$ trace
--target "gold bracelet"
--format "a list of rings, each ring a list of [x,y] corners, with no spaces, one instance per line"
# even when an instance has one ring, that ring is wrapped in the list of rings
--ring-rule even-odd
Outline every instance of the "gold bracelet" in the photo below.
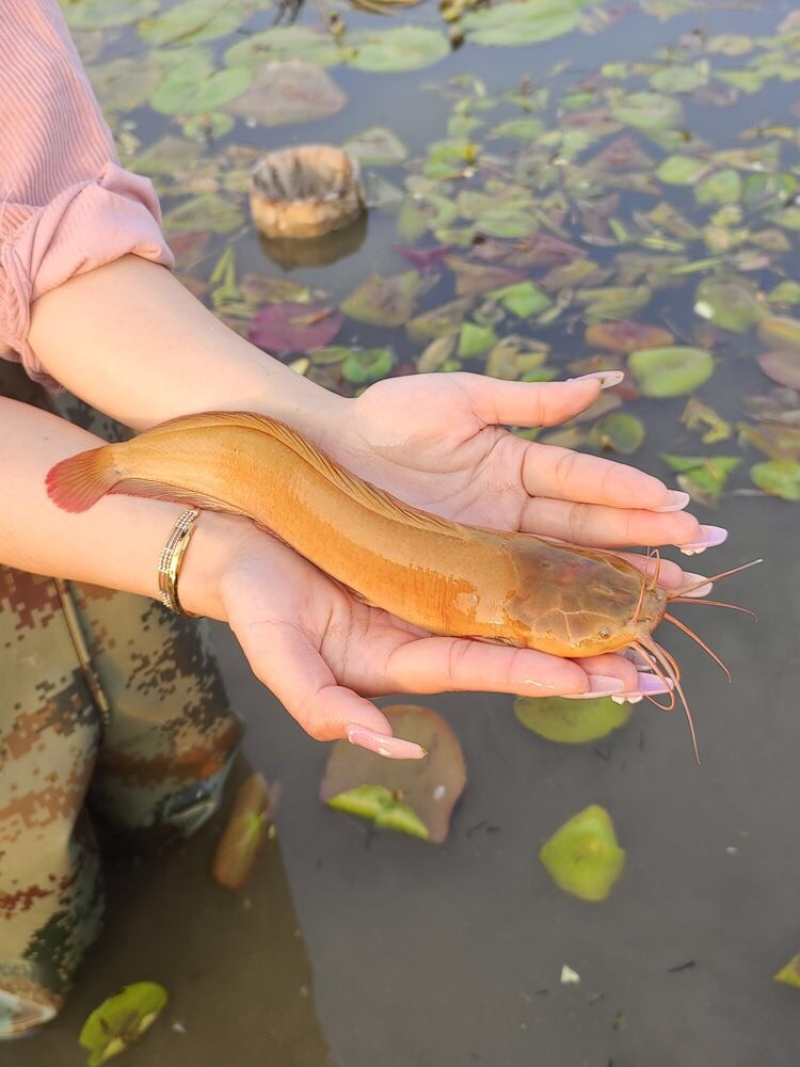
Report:
[[[189,509],[182,514],[176,522],[160,555],[158,563],[158,581],[161,602],[175,613],[194,618],[198,616],[183,609],[179,601],[177,584],[183,557],[195,530],[195,522],[200,513],[197,509]]]

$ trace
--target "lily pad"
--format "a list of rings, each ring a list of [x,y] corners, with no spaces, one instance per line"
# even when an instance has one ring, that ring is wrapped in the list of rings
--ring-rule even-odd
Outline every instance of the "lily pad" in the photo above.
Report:
[[[69,3],[63,6],[63,16],[72,30],[93,30],[103,27],[110,27],[130,25],[151,14],[159,8],[159,0],[81,0],[81,3]]]
[[[586,346],[629,354],[635,351],[651,348],[661,348],[671,345],[674,340],[673,334],[662,328],[623,319],[615,321],[595,324],[587,327],[585,334]]]
[[[486,326],[470,322],[462,324],[457,354],[461,358],[471,358],[481,355],[497,341],[497,337],[491,326]]]
[[[129,985],[107,999],[90,1014],[83,1025],[79,1038],[81,1046],[90,1052],[86,1067],[99,1067],[113,1057],[123,1052],[149,1029],[157,1019],[167,1003],[168,995],[163,986],[153,982],[143,981]]]
[[[365,384],[376,381],[388,376],[394,363],[394,355],[389,347],[351,350],[341,364],[341,373],[345,380],[357,385]]]
[[[323,29],[295,24],[287,26],[274,26],[267,30],[246,35],[225,52],[224,59],[227,66],[238,67],[244,65],[258,67],[267,62],[280,62],[296,59],[319,66],[333,66],[346,62],[348,50]]]
[[[158,63],[151,57],[142,57],[118,56],[106,62],[91,66],[88,71],[92,85],[102,103],[104,112],[133,110],[144,105],[161,80],[163,72]]]
[[[605,900],[624,869],[627,853],[619,846],[609,812],[597,805],[591,805],[564,823],[540,850],[539,858],[557,885],[565,891],[584,900],[595,902]]]
[[[392,130],[385,127],[373,127],[349,139],[342,146],[343,150],[363,164],[378,166],[396,164],[404,161],[408,155],[408,149]]]
[[[573,0],[508,0],[508,2],[494,4],[469,13],[461,20],[470,40],[479,45],[513,46],[530,44],[564,35],[574,29],[580,21],[582,4]]]
[[[299,60],[292,60],[284,62],[271,62],[258,69],[248,90],[226,105],[225,110],[236,116],[271,127],[328,118],[343,108],[347,100],[346,94],[321,67]]]
[[[724,169],[705,178],[695,186],[695,198],[699,204],[728,204],[737,203],[741,200],[742,192],[742,183],[739,173],[732,169]]]
[[[762,342],[778,349],[800,350],[800,320],[787,317],[775,317],[762,318],[758,326],[758,335]]]
[[[779,384],[793,389],[800,390],[800,350],[775,350],[764,353],[757,357],[759,365],[764,373],[772,380]]]
[[[341,304],[341,310],[351,318],[374,325],[392,327],[406,324],[412,316],[420,279],[417,271],[411,271],[387,277],[376,274],[372,275]]]
[[[450,301],[415,317],[407,323],[406,328],[410,338],[415,342],[419,342],[460,333],[461,328],[464,318],[470,307],[471,301],[463,298]]]
[[[754,465],[751,469],[751,479],[757,487],[770,494],[788,501],[800,501],[800,462],[778,461],[772,460]]]
[[[222,3],[218,0],[184,0],[174,6],[161,12],[157,17],[142,20],[138,27],[140,37],[147,42],[159,45],[176,42],[213,40],[238,30],[244,16],[247,4],[240,1]]]
[[[679,185],[694,185],[709,169],[709,161],[681,155],[673,155],[664,160],[655,171],[657,176],[663,183]]]
[[[800,952],[789,960],[787,964],[778,971],[774,976],[774,981],[792,986],[795,988],[800,988]]]
[[[150,101],[152,109],[167,115],[185,114],[197,115],[215,110],[243,94],[253,79],[253,72],[247,68],[227,68],[215,71],[199,69],[192,59],[169,70],[151,96]]]
[[[492,291],[488,294],[490,298],[496,301],[519,318],[526,318],[550,307],[552,303],[551,299],[532,282],[526,281]]]
[[[737,276],[728,278],[720,277],[707,277],[698,284],[695,294],[694,310],[698,315],[712,322],[715,326],[739,333],[744,333],[766,316],[768,312],[761,294],[754,284],[747,279]]]
[[[661,454],[661,459],[674,471],[679,473],[679,483],[684,490],[701,503],[714,503],[723,491],[731,472],[737,468],[741,462],[740,457],[730,456],[682,456],[671,454]]]
[[[348,47],[354,50],[349,62],[358,69],[374,72],[395,72],[416,70],[433,65],[449,54],[451,49],[447,37],[439,31],[426,27],[410,25],[390,29],[370,31],[366,30],[349,34],[347,40]]]
[[[215,881],[225,888],[237,891],[243,887],[250,876],[259,850],[263,844],[267,834],[271,804],[268,786],[263,774],[255,773],[248,776],[238,790],[234,806],[216,850],[212,870]]]
[[[629,355],[628,366],[644,396],[664,398],[687,394],[705,383],[713,374],[714,362],[710,353],[704,349],[680,346],[640,350]]]
[[[295,353],[305,353],[328,344],[338,333],[344,321],[343,312],[318,304],[304,304],[287,302],[269,306],[256,313],[251,320],[248,332],[248,339],[272,355],[283,356]]]
[[[165,214],[163,222],[165,230],[170,233],[179,231],[204,229],[219,234],[227,234],[244,225],[244,214],[238,205],[214,193],[206,193],[183,202]]]
[[[634,706],[626,702],[616,704],[610,696],[579,701],[556,698],[537,698],[519,697],[514,700],[514,711],[522,725],[549,741],[571,744],[587,743],[604,737],[628,722]]]
[[[659,131],[674,128],[681,124],[683,117],[681,104],[672,97],[653,92],[641,91],[624,96],[612,104],[612,113],[621,122],[646,131]]]
[[[612,451],[625,455],[633,454],[643,442],[645,437],[645,430],[641,420],[632,415],[625,413],[613,413],[604,417],[593,425],[588,435],[588,443],[591,447],[606,451]]]
[[[424,760],[391,761],[341,740],[332,746],[320,789],[320,799],[331,806],[373,819],[376,824],[425,838],[434,843],[441,843],[446,839],[453,810],[466,785],[466,769],[460,745],[454,733],[442,718],[430,709],[411,705],[396,705],[384,709],[395,735],[422,745],[429,754]]]

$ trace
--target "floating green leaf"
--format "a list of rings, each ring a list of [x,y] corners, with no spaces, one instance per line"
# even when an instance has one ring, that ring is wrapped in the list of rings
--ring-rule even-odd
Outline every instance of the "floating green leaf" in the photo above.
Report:
[[[238,30],[243,18],[246,4],[229,0],[184,0],[151,19],[143,19],[139,24],[139,33],[143,40],[156,45],[190,40],[195,42],[215,39]]]
[[[687,93],[692,92],[708,84],[710,73],[710,65],[707,60],[701,60],[696,63],[688,65],[671,65],[657,72],[650,77],[650,85],[654,90],[664,93]]]
[[[476,44],[485,45],[513,46],[531,44],[566,34],[577,26],[581,16],[580,8],[582,4],[573,0],[508,0],[508,2],[493,4],[468,13],[461,21],[470,40]]]
[[[732,433],[731,425],[714,411],[711,407],[703,403],[695,397],[690,397],[680,419],[688,429],[700,432],[703,443],[711,444],[731,438]]]
[[[645,430],[641,420],[632,415],[625,413],[612,413],[602,418],[592,426],[588,436],[588,444],[594,448],[616,452],[620,454],[627,455],[634,453],[644,441],[645,435]]]
[[[62,8],[64,16],[69,26],[74,30],[94,30],[98,28],[129,25],[151,14],[159,8],[159,0],[81,0],[81,3],[66,3]]]
[[[123,1052],[149,1029],[166,1006],[168,995],[165,989],[157,983],[144,981],[128,985],[105,1001],[88,1016],[79,1036],[80,1044],[90,1052],[87,1062],[88,1067],[98,1067],[113,1057]]]
[[[479,356],[493,345],[497,339],[495,332],[490,326],[485,326],[474,323],[468,322],[463,324],[460,335],[457,355],[461,358],[469,358]]]
[[[325,70],[310,63],[298,60],[290,60],[285,62],[271,62],[258,69],[248,90],[226,104],[225,110],[239,117],[270,127],[327,118],[343,108],[347,100],[346,95]],[[232,68],[242,73],[246,68]]]
[[[750,472],[752,480],[757,487],[770,494],[789,501],[800,501],[800,463],[794,462],[771,460],[754,465]]]
[[[434,308],[414,318],[407,323],[406,328],[411,339],[417,342],[460,333],[462,322],[472,302],[467,299],[457,299]]]
[[[408,149],[393,131],[385,127],[373,127],[347,140],[342,147],[348,154],[362,163],[377,166],[394,164],[404,161],[408,155]]]
[[[353,319],[370,324],[389,327],[403,325],[411,318],[419,285],[419,274],[413,270],[399,274],[385,277],[377,274],[372,275],[341,304],[341,310]]]
[[[369,349],[355,349],[348,353],[341,365],[342,376],[349,382],[359,385],[379,380],[388,376],[394,363],[394,357],[392,351],[388,348],[371,348]]]
[[[625,724],[630,718],[633,706],[627,702],[615,703],[611,697],[601,697],[579,701],[560,698],[519,697],[514,700],[515,714],[522,725],[549,741],[571,744],[587,743],[604,737]]]
[[[552,302],[550,298],[537,287],[533,282],[525,281],[489,292],[488,296],[499,303],[519,318],[525,318],[535,314],[551,306]]]
[[[709,176],[698,183],[695,187],[695,198],[699,204],[728,204],[740,202],[742,194],[742,183],[739,173],[732,169],[724,169]]]
[[[709,169],[709,161],[681,155],[673,155],[664,160],[656,170],[656,174],[659,179],[667,184],[686,185],[694,185]]]
[[[704,349],[680,346],[635,351],[629,358],[628,365],[644,396],[663,398],[688,394],[706,382],[713,375],[714,363],[711,354]]]
[[[247,35],[227,50],[224,57],[225,64],[232,67],[247,65],[256,67],[268,62],[296,59],[319,66],[331,66],[346,62],[349,52],[346,46],[338,42],[323,30],[295,24],[288,26],[276,26],[264,31]]]
[[[613,886],[624,870],[627,853],[619,846],[609,812],[597,805],[591,805],[564,823],[544,845],[539,854],[540,860],[558,886],[565,891],[584,900],[596,902],[607,898]]]
[[[671,454],[661,454],[661,458],[674,471],[679,473],[679,484],[694,498],[703,503],[716,501],[723,491],[731,472],[737,468],[741,462],[740,457],[726,456],[682,456]]]
[[[798,953],[783,967],[774,975],[774,981],[792,986],[795,988],[800,988],[800,953]]]
[[[336,742],[332,747],[320,788],[320,799],[330,806],[373,819],[377,825],[394,829],[440,844],[446,839],[453,810],[466,785],[466,767],[459,742],[445,720],[430,709],[411,705],[397,705],[382,709],[391,723],[394,735],[420,744],[429,753],[424,759],[401,761],[389,760],[343,741]]]
[[[752,282],[740,276],[732,277],[709,277],[702,280],[696,287],[694,309],[697,314],[710,321],[716,326],[739,333],[745,333],[769,313],[762,295]]]
[[[244,780],[238,789],[233,807],[215,852],[212,869],[215,882],[236,892],[244,886],[252,872],[257,855],[267,836],[271,803],[269,789],[265,778],[260,773],[252,773]]]
[[[164,227],[169,232],[204,229],[220,234],[228,234],[244,224],[244,214],[238,205],[213,193],[208,193],[185,201],[168,212],[164,218]]]
[[[680,103],[673,98],[657,93],[642,91],[623,96],[612,104],[612,113],[619,121],[646,131],[668,130],[677,126],[682,122],[683,113]]]
[[[762,342],[777,349],[800,350],[800,320],[787,317],[776,317],[765,317],[758,324],[758,335]]]
[[[450,53],[450,45],[445,35],[436,30],[426,27],[410,25],[391,29],[359,32],[348,34],[347,45],[354,50],[349,63],[361,70],[376,72],[396,72],[420,69],[434,64]]]
[[[94,89],[102,103],[104,112],[130,110],[140,107],[146,102],[161,80],[163,72],[157,61],[152,57],[142,57],[118,56],[104,63],[91,66],[88,71]]]

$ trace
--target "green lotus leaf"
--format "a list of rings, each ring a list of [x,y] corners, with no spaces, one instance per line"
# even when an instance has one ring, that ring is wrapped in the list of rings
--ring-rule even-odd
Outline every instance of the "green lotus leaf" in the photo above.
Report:
[[[139,34],[146,42],[160,45],[168,43],[190,41],[195,42],[213,40],[238,30],[245,14],[247,3],[226,2],[222,3],[218,0],[184,0],[161,13],[156,17],[143,19],[139,24]]]
[[[434,308],[410,320],[406,325],[406,329],[412,341],[419,342],[460,333],[463,320],[472,302],[467,299],[456,299]]]
[[[94,30],[100,28],[130,25],[158,10],[160,4],[159,0],[82,0],[78,3],[68,3],[62,6],[62,12],[70,28],[74,30]]]
[[[728,56],[739,56],[749,53],[754,48],[754,42],[750,37],[738,34],[720,34],[709,39],[706,43],[706,50],[711,54],[720,54]]]
[[[710,73],[710,65],[707,60],[701,60],[695,64],[685,65],[678,64],[669,66],[653,74],[649,79],[650,87],[660,93],[690,93],[708,84]]]
[[[397,736],[421,745],[429,754],[421,760],[390,760],[344,741],[336,742],[331,748],[320,790],[320,799],[330,806],[372,819],[379,826],[398,830],[437,844],[446,840],[453,811],[466,786],[466,767],[458,739],[443,718],[430,709],[412,705],[394,705],[383,710]]]
[[[642,91],[632,93],[619,99],[612,104],[612,113],[617,120],[645,131],[669,130],[680,125],[684,116],[680,103],[672,97],[657,93]]]
[[[493,139],[506,138],[520,139],[526,141],[532,141],[545,129],[542,120],[530,118],[531,119],[520,119],[508,120],[494,127],[489,131],[488,136]]]
[[[468,13],[461,21],[471,41],[479,45],[511,46],[531,44],[561,36],[575,29],[581,18],[581,3],[570,0],[508,0],[508,2],[493,4]]]
[[[792,280],[782,281],[772,289],[767,296],[767,298],[770,304],[792,306],[800,303],[800,282]]]
[[[792,986],[796,988],[800,988],[800,953],[798,953],[783,967],[774,975],[774,981]]]
[[[531,281],[525,281],[489,292],[489,298],[496,301],[519,318],[526,318],[539,312],[551,306],[552,302],[550,298]]]
[[[800,501],[800,462],[792,462],[771,460],[754,465],[750,472],[752,480],[757,487],[770,494],[789,501]]]
[[[626,859],[626,852],[619,846],[612,821],[608,812],[598,805],[591,805],[565,822],[541,848],[539,858],[552,878],[561,889],[586,901],[598,902],[607,898],[612,888],[623,872]]]
[[[758,334],[761,341],[765,344],[778,349],[785,349],[800,350],[800,320],[788,317],[780,317],[776,316],[763,318],[758,325]]]
[[[704,349],[680,346],[672,346],[638,351],[630,354],[628,366],[644,396],[664,398],[688,394],[706,382],[713,375],[714,361],[710,353]]]
[[[694,185],[709,168],[709,161],[682,155],[673,155],[664,160],[656,170],[656,176],[662,181],[668,184],[683,185]]]
[[[415,70],[433,65],[449,54],[451,47],[445,35],[438,31],[427,27],[409,25],[390,29],[372,31],[366,30],[348,34],[347,44],[353,51],[349,59],[350,65],[362,70],[374,72],[395,72]]]
[[[732,434],[731,424],[724,419],[713,409],[699,400],[695,397],[691,397],[687,402],[681,420],[688,429],[700,433],[703,443],[712,444],[729,439]]]
[[[575,299],[587,305],[584,316],[588,324],[605,320],[624,319],[647,305],[653,296],[650,286],[641,285],[639,286],[618,286],[586,289],[575,294]]]
[[[166,1006],[168,999],[168,993],[160,984],[144,981],[128,985],[99,1005],[86,1019],[79,1036],[80,1045],[90,1052],[86,1067],[98,1067],[113,1057],[123,1052],[149,1029]]]
[[[742,200],[744,206],[750,210],[763,210],[778,207],[782,207],[790,202],[797,188],[797,180],[794,175],[786,173],[776,173],[757,173],[748,175],[744,182]]]
[[[404,325],[412,316],[420,281],[419,274],[415,271],[410,271],[391,276],[372,275],[341,304],[341,310],[353,319],[374,325],[390,327]]]
[[[348,154],[363,164],[378,166],[390,165],[402,162],[408,157],[408,149],[395,133],[386,127],[373,127],[352,137],[341,146]]]
[[[606,451],[612,451],[625,455],[633,454],[645,440],[645,430],[641,420],[632,415],[625,413],[610,413],[599,420],[592,427],[588,436],[588,442],[591,447]]]
[[[164,217],[164,227],[167,232],[176,232],[186,230],[207,230],[219,234],[227,234],[244,225],[245,219],[241,208],[235,203],[213,193],[208,193],[189,199],[166,213]]]
[[[150,97],[150,103],[153,109],[167,115],[183,114],[197,115],[213,111],[244,93],[252,81],[252,71],[246,68],[227,68],[212,72],[207,70],[197,71],[188,63],[174,68],[167,73]]]
[[[739,173],[732,169],[724,169],[713,174],[702,180],[695,187],[695,198],[699,204],[727,204],[740,202],[742,195],[742,182]]]
[[[730,475],[741,463],[740,457],[724,456],[682,456],[671,454],[661,454],[661,459],[674,471],[680,473],[682,487],[696,499],[700,498],[704,501],[715,501],[722,493]]]
[[[161,80],[163,72],[157,61],[152,57],[140,57],[118,56],[104,63],[90,66],[88,71],[92,85],[105,112],[134,110],[144,105]]]
[[[549,741],[570,744],[581,744],[601,739],[628,722],[634,706],[628,702],[616,703],[609,697],[601,697],[579,701],[560,698],[519,697],[514,700],[514,712],[523,726]]]
[[[747,442],[774,461],[792,463],[800,461],[800,427],[786,423],[764,421],[755,426],[743,422],[736,426],[742,440]],[[782,404],[776,400],[767,415],[776,415],[780,417],[788,408],[793,417],[797,410],[796,401],[786,401]]]
[[[351,351],[341,364],[341,372],[343,377],[351,383],[360,385],[376,381],[388,376],[394,363],[394,357],[392,351],[387,348],[373,348]]]
[[[457,354],[459,358],[471,358],[481,355],[497,341],[497,337],[492,327],[469,322],[463,324],[460,334]]]
[[[712,322],[715,326],[738,333],[744,333],[769,314],[763,296],[754,284],[741,276],[723,277],[712,276],[702,280],[698,285],[695,292],[694,307],[696,313]]]
[[[246,36],[227,50],[224,56],[225,65],[233,67],[248,65],[255,67],[270,62],[296,59],[319,66],[333,66],[346,62],[349,53],[347,48],[333,39],[330,34],[322,30],[296,24],[288,26],[278,26]]]

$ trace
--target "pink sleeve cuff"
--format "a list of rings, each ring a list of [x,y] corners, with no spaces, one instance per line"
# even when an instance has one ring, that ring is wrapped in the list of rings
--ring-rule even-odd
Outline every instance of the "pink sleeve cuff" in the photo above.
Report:
[[[0,247],[0,354],[22,362],[30,376],[52,388],[57,385],[43,369],[28,344],[31,303],[76,275],[90,271],[128,254],[134,254],[168,267],[173,266],[173,258],[160,229],[160,207],[150,181],[127,172],[114,163],[106,163],[96,180],[75,184],[64,190],[43,208],[7,203],[3,206],[5,239]]]

